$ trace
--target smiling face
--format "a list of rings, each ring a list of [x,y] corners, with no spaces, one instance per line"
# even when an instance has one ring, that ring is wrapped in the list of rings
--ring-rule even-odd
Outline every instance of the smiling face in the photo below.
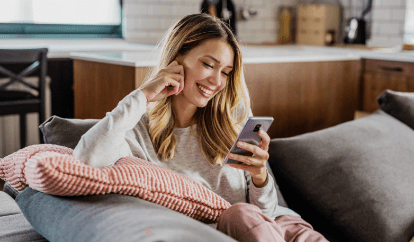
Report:
[[[211,99],[227,85],[230,73],[233,68],[234,52],[231,46],[226,41],[214,39],[213,40],[209,40],[191,50],[187,54],[177,56],[177,60],[179,64],[183,65],[185,78],[184,81],[184,88],[181,95],[173,96],[173,105],[177,113],[184,112],[195,112],[198,107],[205,107]]]

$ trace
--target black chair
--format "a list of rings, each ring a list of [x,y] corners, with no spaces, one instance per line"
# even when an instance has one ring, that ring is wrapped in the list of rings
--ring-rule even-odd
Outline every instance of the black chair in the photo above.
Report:
[[[46,117],[45,110],[45,97],[47,65],[47,48],[42,48],[38,49],[0,49],[0,77],[10,78],[10,80],[3,84],[0,84],[0,116],[6,115],[19,114],[20,126],[20,145],[22,149],[26,146],[26,114],[34,112],[39,112],[39,125],[44,122]],[[27,91],[17,90],[12,90],[9,85],[16,82],[20,83],[25,86]],[[24,77],[30,76],[38,76],[38,85],[37,87],[27,82]],[[40,142],[43,143],[41,132],[39,129],[40,138]],[[35,94],[33,94],[32,90],[35,90]]]

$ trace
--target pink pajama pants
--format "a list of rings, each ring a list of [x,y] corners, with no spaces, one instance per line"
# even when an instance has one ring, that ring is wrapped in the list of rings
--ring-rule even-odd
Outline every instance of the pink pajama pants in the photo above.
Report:
[[[324,242],[328,241],[319,233],[313,230],[312,226],[299,217],[288,215],[280,216],[273,220],[262,213],[260,209],[255,205],[244,203],[237,203],[232,206],[223,212],[219,219],[217,229],[240,242],[269,242],[273,241],[280,242]]]

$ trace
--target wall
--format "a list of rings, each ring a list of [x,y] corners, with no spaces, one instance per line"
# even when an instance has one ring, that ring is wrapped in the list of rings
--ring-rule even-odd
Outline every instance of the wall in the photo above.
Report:
[[[406,18],[404,39],[404,43],[414,45],[414,0],[407,0],[406,11]]]
[[[133,42],[138,42],[150,44],[157,44],[167,29],[175,22],[186,15],[200,12],[201,0],[160,0],[156,1],[148,0],[124,0],[124,6],[127,25],[126,28],[126,39]],[[237,29],[240,39],[244,42],[254,43],[273,42],[277,41],[277,31],[278,27],[277,14],[278,8],[282,5],[292,5],[296,4],[297,0],[288,0],[284,1],[280,0],[233,0],[233,3],[239,8],[243,6],[256,10],[258,14],[252,17],[247,21],[238,21]]]
[[[372,29],[371,27],[372,34],[371,38],[367,44],[371,46],[385,46],[392,47],[401,45],[403,42],[404,34],[404,30],[406,7],[406,0],[374,0],[372,14]]]
[[[125,15],[127,24],[126,29],[126,39],[133,42],[138,42],[150,44],[156,44],[171,25],[185,15],[199,12],[201,0],[124,0]],[[346,26],[346,21],[348,18],[360,15],[367,1],[353,0],[309,1],[300,0],[232,0],[239,10],[241,7],[253,9],[257,11],[257,15],[252,17],[247,21],[238,20],[237,25],[237,29],[239,37],[243,43],[263,43],[276,42],[277,40],[279,26],[278,15],[278,9],[282,6],[293,6],[299,3],[316,2],[322,2],[335,4],[340,3],[343,10],[342,20],[343,24],[342,29]],[[406,4],[406,0],[374,0],[373,5],[372,12],[366,16],[369,39],[366,44],[373,46],[393,46],[401,44],[404,36],[404,24]]]

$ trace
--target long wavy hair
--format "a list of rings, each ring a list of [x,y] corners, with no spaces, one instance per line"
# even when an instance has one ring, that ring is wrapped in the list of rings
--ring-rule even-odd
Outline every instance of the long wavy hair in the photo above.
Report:
[[[210,100],[206,106],[202,108],[198,108],[193,118],[196,124],[196,129],[194,133],[199,143],[202,153],[208,162],[214,165],[222,165],[225,157],[241,128],[242,122],[248,115],[250,108],[250,101],[243,73],[242,60],[242,56],[238,42],[229,27],[222,21],[207,14],[193,14],[185,17],[172,26],[168,31],[163,39],[159,62],[157,67],[153,69],[149,77],[154,76],[159,70],[163,69],[176,59],[178,54],[184,55],[194,48],[209,40],[215,39],[226,41],[232,48],[234,52],[234,58],[233,69],[230,74],[226,86]],[[166,98],[148,105],[149,129],[149,134],[156,152],[161,161],[165,161],[173,157],[176,146],[176,140],[173,133],[175,125],[175,116],[172,106],[172,95]],[[245,108],[240,111],[237,107],[242,101]],[[243,117],[237,120],[236,117]]]

